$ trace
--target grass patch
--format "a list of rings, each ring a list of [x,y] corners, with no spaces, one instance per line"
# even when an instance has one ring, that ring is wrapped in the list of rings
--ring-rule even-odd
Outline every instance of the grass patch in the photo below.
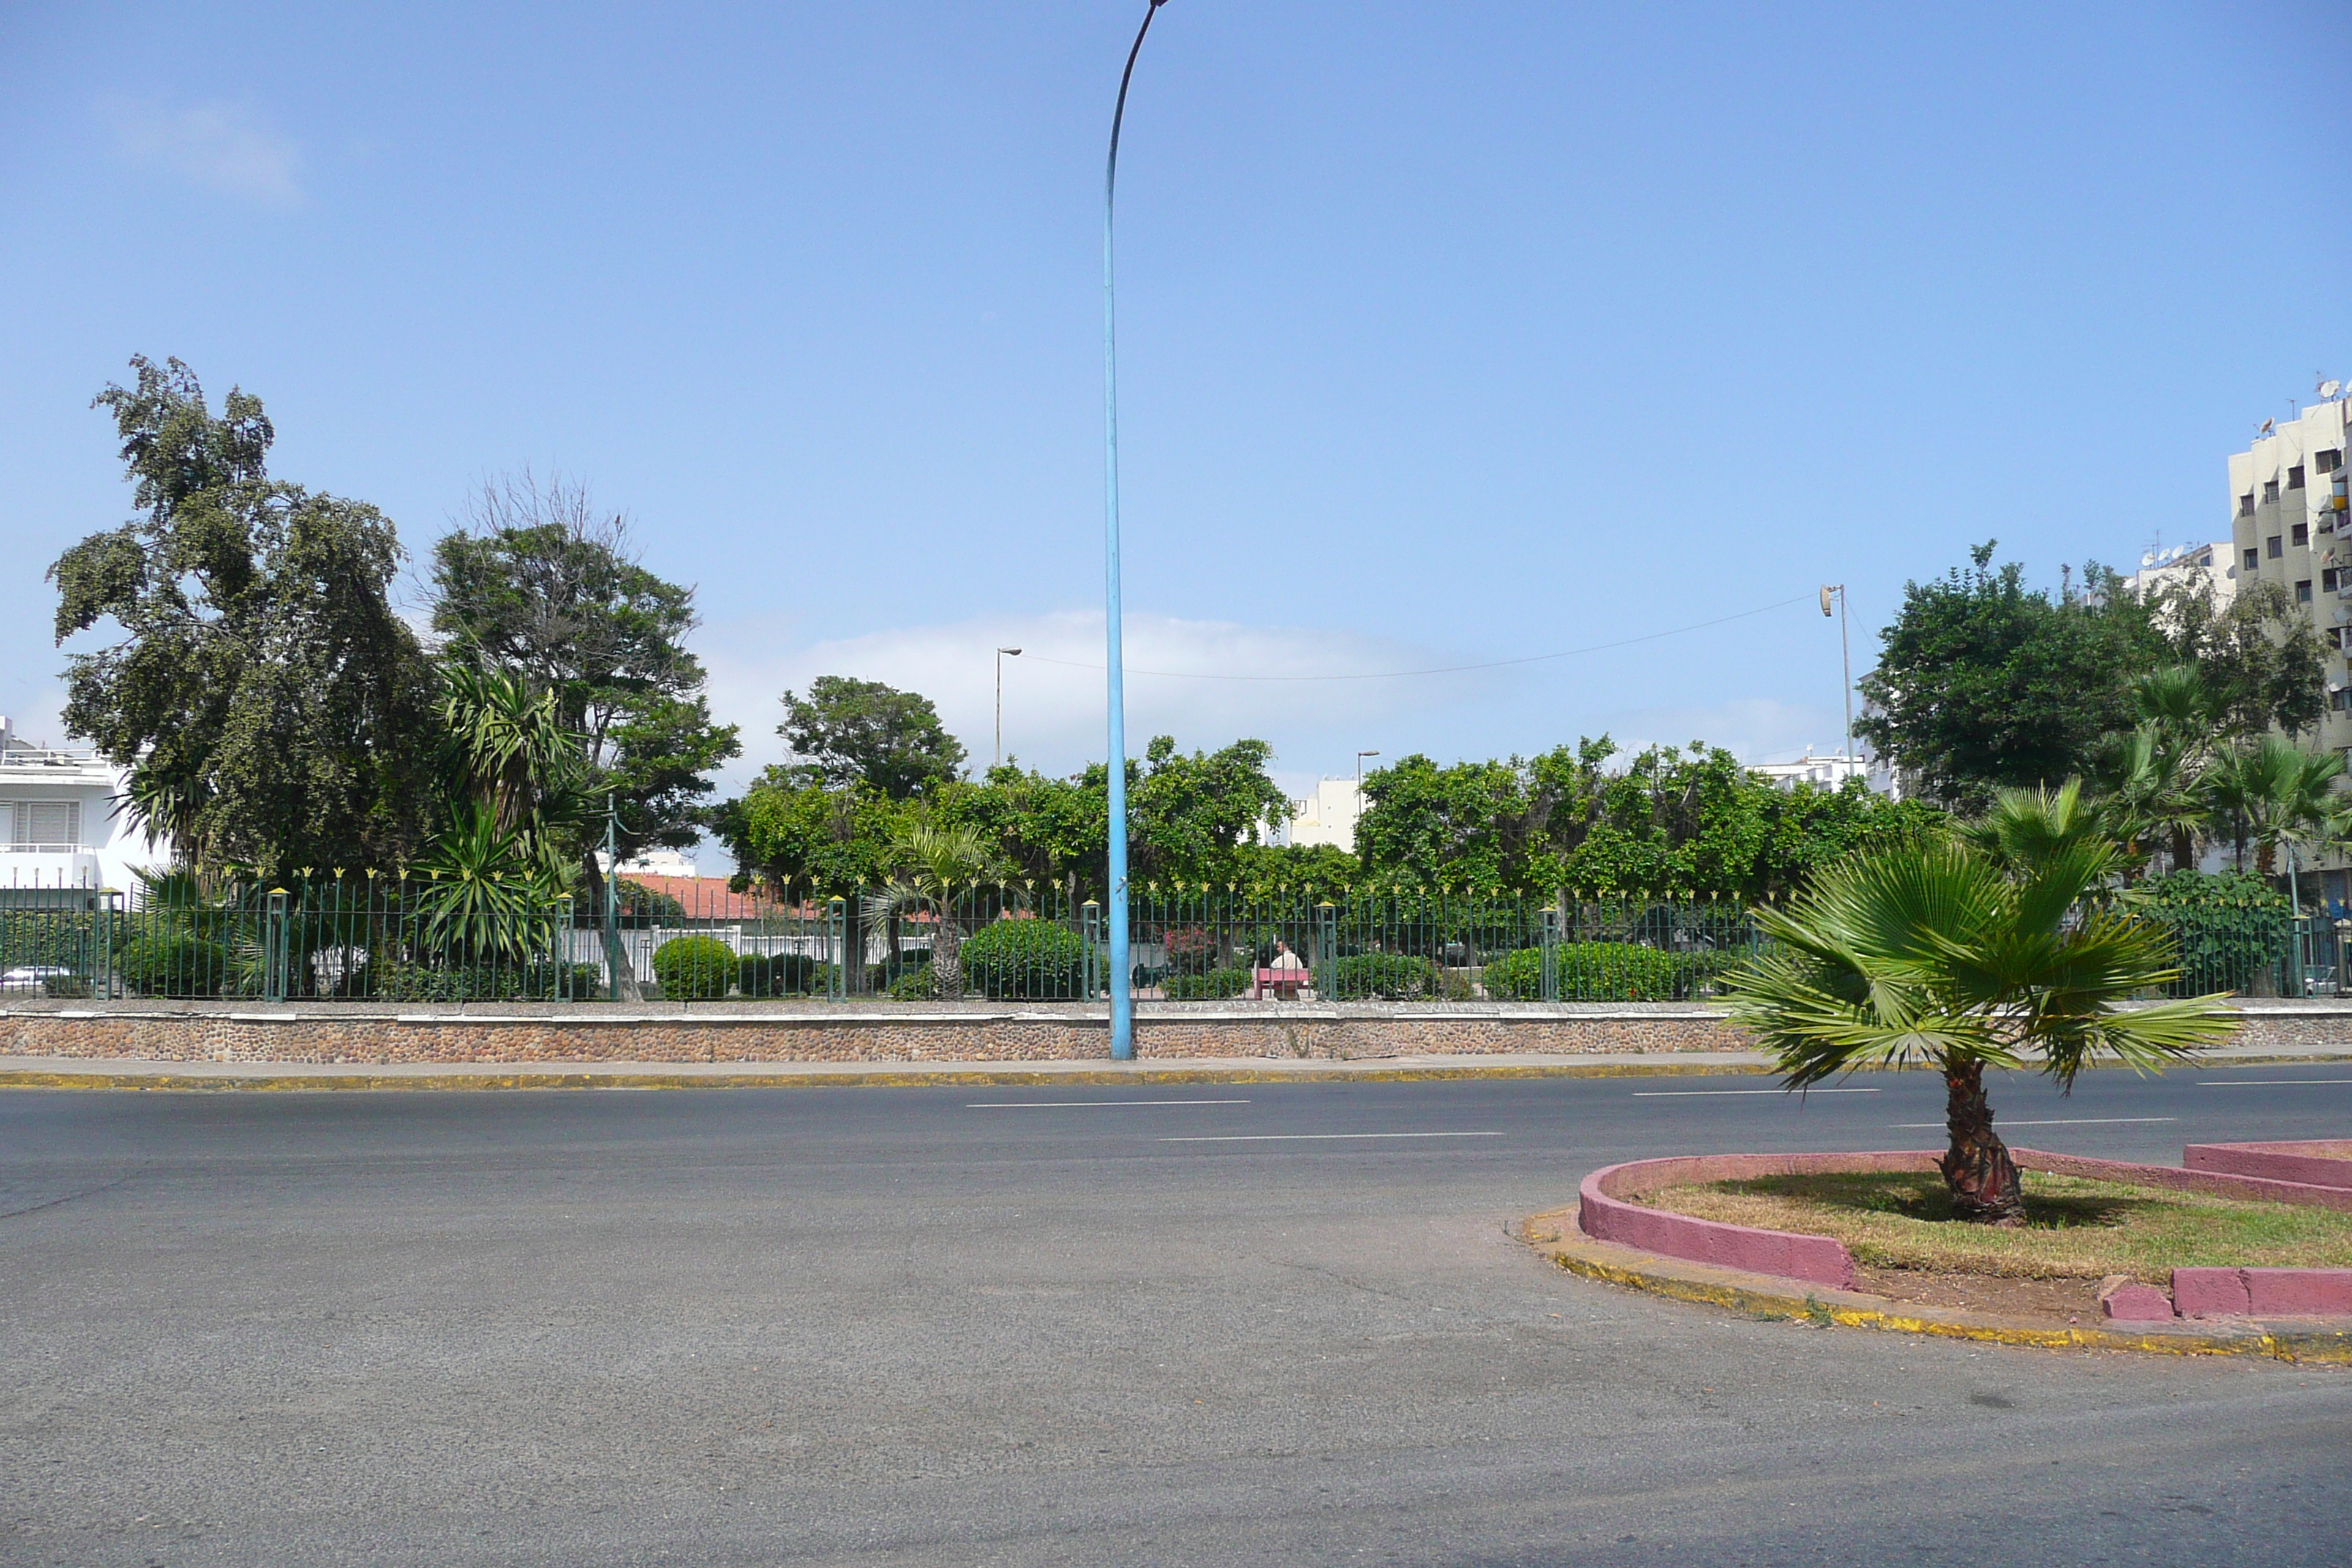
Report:
[[[1671,1187],[1643,1196],[1641,1203],[1696,1217],[1761,1228],[1831,1236],[1847,1246],[1857,1262],[1873,1267],[2033,1279],[2095,1278],[2121,1273],[2161,1285],[2175,1267],[2222,1266],[2352,1267],[2352,1213],[2238,1200],[2035,1173],[2023,1174],[2028,1219],[2021,1226],[1998,1228],[1956,1220],[1942,1179],[1932,1173],[1851,1173],[1775,1176]]]

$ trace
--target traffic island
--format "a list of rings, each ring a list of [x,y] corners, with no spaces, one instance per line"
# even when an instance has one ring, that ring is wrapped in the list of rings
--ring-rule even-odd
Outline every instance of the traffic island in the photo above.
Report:
[[[2352,1190],[2018,1150],[2012,1152],[2028,1179],[2029,1225],[2008,1230],[1932,1218],[1942,1187],[1932,1152],[1706,1156],[1613,1165],[1585,1178],[1578,1205],[1526,1221],[1523,1238],[1560,1266],[1585,1276],[1760,1316],[2027,1345],[2263,1355],[2316,1363],[2352,1363]]]

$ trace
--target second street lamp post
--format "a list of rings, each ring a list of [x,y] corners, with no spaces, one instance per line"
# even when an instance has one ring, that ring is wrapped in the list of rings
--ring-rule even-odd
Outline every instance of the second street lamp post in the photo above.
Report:
[[[1847,595],[1845,586],[1842,585],[1822,585],[1820,591],[1820,606],[1825,617],[1832,614],[1832,597],[1840,625],[1845,727],[1844,752],[1849,773],[1854,766],[1851,669],[1846,613]]]
[[[1135,64],[1153,17],[1165,0],[1150,0],[1122,72],[1109,142],[1105,186],[1104,280],[1106,374],[1106,497],[1108,766],[1107,861],[1111,1054],[1114,1059],[1128,1060],[1133,1057],[1133,1001],[1131,992],[1123,694],[1123,662],[1117,436],[1113,218],[1118,149],[1125,103]]]

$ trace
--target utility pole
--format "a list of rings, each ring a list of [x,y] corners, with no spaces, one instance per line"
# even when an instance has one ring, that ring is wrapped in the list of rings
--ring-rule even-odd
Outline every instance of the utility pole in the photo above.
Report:
[[[617,816],[613,795],[608,793],[603,916],[608,982],[608,1001],[616,1002],[620,999],[621,980],[619,971],[621,946],[617,934],[616,883],[617,879]]]
[[[1020,647],[1000,647],[995,648],[995,736],[992,766],[1001,765],[1003,758],[1003,663],[1005,657],[1019,657],[1023,651]]]
[[[1113,219],[1118,150],[1125,104],[1135,64],[1153,17],[1165,0],[1150,0],[1125,65],[1116,103],[1106,168],[1104,247],[1106,407],[1106,563],[1108,742],[1108,816],[1107,850],[1111,1055],[1115,1060],[1133,1058],[1133,1004],[1130,966],[1123,686],[1123,647],[1117,437]]]
[[[1854,763],[1854,752],[1850,649],[1847,618],[1847,593],[1844,585],[1822,585],[1820,591],[1820,605],[1825,617],[1832,613],[1832,600],[1834,595],[1841,637],[1842,669],[1843,677],[1844,737],[1844,753],[1850,769]]]

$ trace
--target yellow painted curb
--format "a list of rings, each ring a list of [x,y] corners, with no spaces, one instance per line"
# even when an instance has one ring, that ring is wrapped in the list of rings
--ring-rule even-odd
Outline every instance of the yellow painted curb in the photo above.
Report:
[[[1717,1268],[1584,1237],[1576,1228],[1571,1208],[1532,1216],[1521,1226],[1521,1239],[1568,1272],[1675,1300],[1728,1308],[1749,1315],[2035,1348],[2121,1350],[2178,1355],[2254,1355],[2303,1365],[2352,1365],[2352,1331],[2319,1330],[2300,1332],[2270,1327],[2134,1331],[2116,1328],[2053,1327],[1963,1310],[1930,1308],[1861,1293],[1809,1286],[1801,1281]],[[1555,1227],[1552,1239],[1539,1239],[1537,1232],[1548,1224]]]

